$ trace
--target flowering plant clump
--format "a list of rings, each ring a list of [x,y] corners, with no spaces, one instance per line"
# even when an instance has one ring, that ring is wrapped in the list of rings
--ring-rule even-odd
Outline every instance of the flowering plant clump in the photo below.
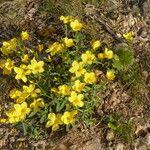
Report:
[[[61,16],[60,19],[65,25],[65,36],[59,41],[50,41],[50,45],[39,44],[31,50],[27,45],[27,42],[32,38],[27,31],[22,31],[20,38],[14,38],[7,41],[3,42],[0,51],[2,54],[0,61],[0,68],[3,74],[10,76],[16,81],[16,86],[9,91],[9,95],[13,102],[3,119],[2,123],[21,124],[31,126],[31,124],[41,124],[47,128],[51,128],[53,132],[57,130],[61,127],[70,125],[82,121],[90,124],[94,122],[92,115],[95,107],[100,98],[98,97],[97,92],[105,88],[105,85],[110,81],[115,79],[117,71],[112,65],[115,54],[114,51],[106,47],[102,48],[100,40],[95,40],[92,44],[89,40],[89,45],[84,44],[86,38],[82,32],[84,25],[78,20],[71,16]],[[104,73],[102,77],[98,77],[97,72],[98,70]],[[107,64],[106,67],[100,68],[101,64]]]

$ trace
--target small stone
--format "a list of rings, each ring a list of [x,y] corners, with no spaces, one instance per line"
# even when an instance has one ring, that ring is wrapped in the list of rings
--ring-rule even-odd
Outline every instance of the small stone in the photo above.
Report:
[[[147,32],[145,31],[143,31],[141,35],[142,38],[145,38],[147,36]]]
[[[109,142],[110,141],[114,140],[114,133],[111,129],[111,131],[108,131],[106,138]]]
[[[69,149],[66,145],[62,144],[59,145],[59,150],[69,150]]]
[[[139,125],[138,124],[135,132],[135,134],[138,136],[145,135],[146,130],[145,132],[145,126]]]
[[[143,145],[141,146],[136,150],[148,150],[146,146],[147,145]]]
[[[146,136],[146,142],[148,147],[150,147],[150,134],[149,132]]]
[[[124,150],[124,144],[122,143],[118,143],[116,146],[115,150]]]

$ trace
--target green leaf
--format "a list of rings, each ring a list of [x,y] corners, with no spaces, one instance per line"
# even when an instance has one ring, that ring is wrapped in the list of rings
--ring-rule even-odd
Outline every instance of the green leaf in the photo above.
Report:
[[[130,50],[126,48],[121,48],[123,49],[119,49],[113,59],[113,64],[112,64],[114,68],[115,68],[119,71],[123,71],[127,70],[129,66],[133,65],[134,61],[134,59],[133,52]]]
[[[118,56],[121,63],[124,67],[127,67],[128,65],[132,65],[134,61],[133,52],[127,49],[122,49],[124,48],[120,49],[117,53]]]
[[[120,61],[119,57],[116,55],[115,55],[113,60],[113,64],[112,64],[114,68],[115,68],[119,71],[123,69],[123,66],[121,62]]]
[[[56,106],[56,111],[59,112],[65,107],[68,100],[66,99],[62,99],[63,102],[62,103],[58,102]]]
[[[47,115],[46,114],[42,115],[42,117],[40,118],[40,122],[41,124],[44,123],[47,118]]]
[[[33,111],[33,113],[32,111],[28,117],[29,118],[31,118],[36,115],[37,112]]]
[[[28,127],[26,123],[22,122],[23,129],[24,133],[24,135],[28,135],[27,134]]]

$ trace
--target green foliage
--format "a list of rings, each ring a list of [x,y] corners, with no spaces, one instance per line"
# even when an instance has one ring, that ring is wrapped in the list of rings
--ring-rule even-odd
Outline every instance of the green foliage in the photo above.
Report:
[[[133,52],[129,49],[125,48],[121,48],[123,49],[119,49],[114,57],[113,62],[113,67],[115,68],[119,71],[126,71],[130,65],[131,66],[133,64],[134,60]]]
[[[125,46],[121,48],[118,50],[117,51],[115,56],[114,57],[112,66],[116,69],[118,73],[124,81],[125,80],[131,80],[129,81],[133,80],[134,76],[137,72],[132,68],[136,68],[135,67],[134,65],[136,64],[135,61],[134,57],[133,50],[131,43],[129,43],[128,46]]]
[[[47,128],[51,127],[52,131],[56,131],[60,126],[68,128],[75,123],[82,122],[89,126],[95,123],[94,111],[100,99],[97,93],[103,91],[106,87],[108,80],[105,78],[99,80],[94,69],[96,68],[98,59],[96,50],[100,48],[101,44],[99,40],[95,41],[95,44],[92,44],[82,31],[83,26],[80,21],[71,16],[61,16],[60,20],[64,23],[65,30],[64,35],[55,42],[50,41],[48,46],[40,44],[34,49],[30,49],[27,44],[33,38],[28,32],[24,31],[21,34],[20,38],[14,38],[8,41],[3,42],[1,49],[2,57],[0,61],[0,66],[2,73],[12,78],[16,83],[14,88],[9,91],[9,95],[13,102],[10,107],[10,108],[6,113],[7,119],[7,123],[18,125],[22,125],[25,135],[28,133],[36,137],[40,135],[40,129],[45,127]],[[104,65],[105,73],[108,67]],[[105,63],[109,60],[106,58]]]
[[[108,128],[112,129],[116,135],[121,137],[128,141],[128,142],[132,142],[133,138],[133,122],[129,120],[124,120],[124,118],[122,118],[118,115],[114,114],[116,115],[111,115],[108,119],[108,120],[107,124]]]

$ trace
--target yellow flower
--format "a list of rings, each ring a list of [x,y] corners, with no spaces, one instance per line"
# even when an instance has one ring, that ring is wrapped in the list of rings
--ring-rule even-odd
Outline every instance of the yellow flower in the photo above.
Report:
[[[0,59],[0,68],[3,69],[4,67],[4,63],[5,65],[6,60],[2,59],[1,61]]]
[[[104,59],[104,54],[103,53],[99,53],[98,56],[98,58],[103,59]]]
[[[54,93],[59,93],[58,89],[54,87],[49,90]]]
[[[29,35],[27,31],[22,31],[21,36],[22,40],[25,41],[23,40],[28,40],[29,39]]]
[[[105,48],[104,53],[104,58],[111,59],[112,59],[114,55],[112,50],[108,50],[108,48]]]
[[[33,84],[28,85],[30,86],[23,86],[23,92],[27,93],[32,97],[34,98],[38,96],[39,93],[41,93],[41,90],[37,88],[38,89],[35,89],[35,85]]]
[[[24,120],[29,113],[30,113],[31,109],[27,107],[27,103],[25,102],[21,103],[23,104],[15,104],[13,108],[14,109],[12,109],[7,112],[6,111],[6,115],[8,116],[9,123],[14,123]]]
[[[21,92],[20,97],[19,95],[16,99],[15,97],[16,103],[21,103],[25,101],[30,95],[29,94],[25,92]]]
[[[62,123],[69,125],[67,124],[71,124],[75,122],[75,118],[74,118],[77,114],[77,110],[75,110],[71,112],[67,111],[65,112],[61,118],[61,120],[64,122]]]
[[[65,37],[64,39],[63,39],[66,46],[66,47],[70,47],[74,46],[74,44],[73,39]]]
[[[87,51],[85,53],[81,55],[82,62],[85,64],[92,64],[92,63],[95,58],[94,54],[91,53],[93,52]]]
[[[26,54],[21,58],[22,63],[23,62],[24,63],[28,63],[29,56]]]
[[[44,49],[44,45],[43,44],[39,44],[38,47],[38,51],[40,52]]]
[[[105,48],[104,53],[100,53],[98,54],[98,58],[102,59],[106,58],[107,59],[111,59],[115,56],[114,55],[113,51],[108,49],[109,48]]]
[[[54,113],[49,113],[48,117],[48,121],[46,125],[47,129],[48,128],[52,126],[52,131],[56,131],[59,127],[59,125],[63,124],[63,122],[61,120],[62,115],[61,114],[57,114],[57,115]]]
[[[28,107],[26,102],[21,103],[23,104],[15,104],[14,107],[15,111],[14,115],[18,116],[18,114],[21,120],[26,118],[26,115],[30,113],[31,109],[29,108]]]
[[[133,41],[134,32],[130,31],[130,32],[123,34],[123,36],[126,40]]]
[[[10,91],[9,96],[13,99],[15,99],[17,103],[21,103],[25,101],[29,96],[29,94],[25,92],[22,92],[16,89],[14,89]]]
[[[107,79],[110,80],[114,80],[115,76],[115,71],[113,70],[108,70],[106,74]]]
[[[84,96],[83,94],[78,94],[74,91],[72,91],[71,94],[70,98],[69,96],[69,101],[75,106],[83,107],[84,103],[82,100],[83,100]]]
[[[80,82],[80,80],[76,80],[74,86],[72,87],[73,89],[74,90],[80,93],[80,92],[84,90],[85,84]]]
[[[7,119],[3,118],[1,118],[0,121],[1,124],[6,124],[7,123]]]
[[[44,67],[43,69],[44,63],[45,62],[41,61],[37,62],[34,57],[31,61],[31,63],[32,64],[28,65],[28,67],[34,75],[35,74],[36,74],[44,72]]]
[[[3,69],[3,74],[9,75],[12,71],[12,70],[14,67],[14,61],[10,60],[12,59],[8,59],[4,62]]]
[[[61,85],[57,88],[59,89],[58,93],[64,95],[69,95],[70,94],[70,90],[71,88],[67,85]]]
[[[101,45],[100,41],[98,40],[93,42],[92,43],[92,48],[93,50],[97,50]]]
[[[76,31],[81,31],[81,30],[83,26],[78,20],[74,20],[70,23],[70,27],[71,27],[73,31],[78,32]]]
[[[45,52],[49,53],[50,51],[51,55],[55,55],[57,53],[62,51],[64,47],[64,45],[58,42],[56,42],[54,43],[48,47],[47,51]]]
[[[84,81],[88,84],[92,84],[96,82],[96,76],[94,72],[89,72],[91,73],[85,73],[84,77]]]
[[[14,70],[16,74],[15,79],[17,80],[22,79],[23,82],[27,82],[27,78],[26,75],[29,75],[31,73],[28,69],[26,65],[21,65],[19,69],[19,67],[14,67]]]
[[[63,21],[64,24],[66,24],[74,20],[73,16],[65,16],[67,17],[63,16],[60,16],[60,20]]]
[[[76,79],[76,76],[71,76],[70,80],[73,81]]]
[[[21,91],[17,90],[18,89],[14,89],[10,91],[9,96],[13,99],[15,99],[21,95]]]
[[[30,108],[33,108],[35,112],[36,111],[39,111],[40,109],[41,108],[45,106],[44,101],[40,98],[36,99],[34,99],[34,101],[30,104]]]
[[[69,70],[71,73],[75,73],[77,77],[79,77],[87,71],[83,68],[83,63],[81,62],[73,61],[72,66]]]
[[[14,38],[8,41],[4,41],[2,47],[1,46],[0,50],[4,55],[6,55],[10,54],[14,52],[17,46],[17,40],[18,39]]]

